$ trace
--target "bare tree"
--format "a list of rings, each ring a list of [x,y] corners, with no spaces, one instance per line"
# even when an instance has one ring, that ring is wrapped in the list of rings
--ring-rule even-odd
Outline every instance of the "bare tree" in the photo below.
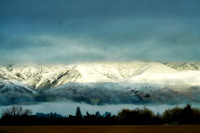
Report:
[[[8,108],[2,111],[2,117],[9,116],[30,116],[32,113],[32,111],[28,109],[25,109],[25,110],[20,106],[13,106],[10,108]]]

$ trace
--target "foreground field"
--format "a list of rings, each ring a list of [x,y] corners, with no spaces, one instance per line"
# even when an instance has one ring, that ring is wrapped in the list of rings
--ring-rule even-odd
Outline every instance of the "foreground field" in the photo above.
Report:
[[[45,133],[200,133],[200,125],[132,125],[128,126],[118,125],[113,125],[111,126],[0,126],[0,133]]]

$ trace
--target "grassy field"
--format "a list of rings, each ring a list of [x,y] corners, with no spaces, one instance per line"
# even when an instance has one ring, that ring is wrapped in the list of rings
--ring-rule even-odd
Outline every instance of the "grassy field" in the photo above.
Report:
[[[114,125],[112,126],[0,126],[0,133],[200,133],[200,125],[149,125],[138,125],[128,126],[118,125]]]

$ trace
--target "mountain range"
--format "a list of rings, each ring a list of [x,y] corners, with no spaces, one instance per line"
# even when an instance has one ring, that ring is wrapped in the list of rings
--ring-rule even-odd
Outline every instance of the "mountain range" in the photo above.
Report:
[[[170,62],[166,63],[154,62],[138,62],[123,63],[123,62],[118,63],[114,62],[110,63],[108,62],[88,63],[65,65],[18,65],[0,66],[0,105],[21,104],[27,104],[41,102],[64,100],[71,100],[79,102],[86,102],[92,104],[111,104],[128,103],[132,104],[155,103],[163,103],[172,104],[183,103],[200,102],[200,63],[174,63]]]

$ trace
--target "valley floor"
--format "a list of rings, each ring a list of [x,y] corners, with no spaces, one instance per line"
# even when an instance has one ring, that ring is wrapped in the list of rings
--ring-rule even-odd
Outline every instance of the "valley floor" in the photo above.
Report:
[[[0,126],[0,133],[45,133],[199,133],[200,131],[200,125],[121,125],[101,126],[83,126],[79,125],[81,126]]]

